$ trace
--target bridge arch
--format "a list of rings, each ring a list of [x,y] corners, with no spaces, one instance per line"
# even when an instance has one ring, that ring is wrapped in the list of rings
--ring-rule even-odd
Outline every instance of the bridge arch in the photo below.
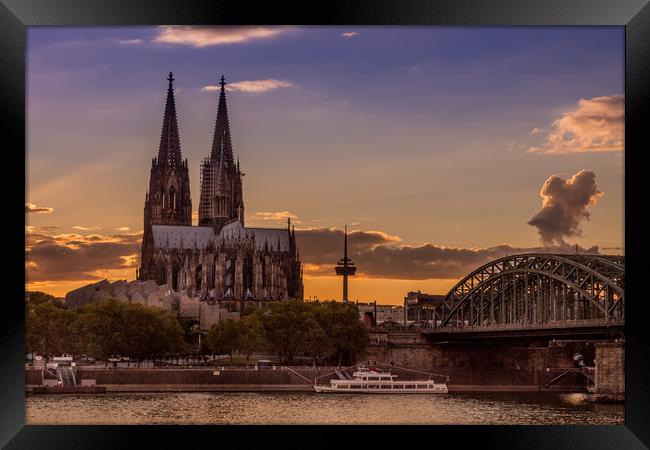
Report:
[[[575,255],[540,253],[528,253],[509,256],[492,261],[476,269],[461,280],[450,290],[436,309],[434,325],[444,327],[519,324],[538,324],[563,321],[624,319],[625,266],[623,257],[604,255]]]

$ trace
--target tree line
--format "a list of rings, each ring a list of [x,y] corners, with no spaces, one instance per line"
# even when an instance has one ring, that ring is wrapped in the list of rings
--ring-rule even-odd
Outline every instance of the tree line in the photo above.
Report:
[[[35,291],[26,301],[25,309],[27,334],[26,339],[27,351],[45,355],[67,354],[76,355],[86,354],[98,359],[105,360],[114,355],[123,355],[138,359],[157,359],[169,354],[183,354],[187,349],[187,343],[184,338],[185,332],[174,315],[161,309],[109,299],[90,304],[80,310],[72,311],[62,302],[47,294]]]
[[[75,311],[68,309],[66,305],[49,294],[34,291],[25,301],[27,352],[45,355],[70,354],[91,356],[102,361],[114,355],[122,355],[137,359],[158,359],[171,355],[186,355],[192,352],[199,337],[196,325],[171,313],[158,308],[108,299],[93,303]],[[276,353],[282,362],[291,364],[296,355],[310,356],[315,362],[323,360],[340,365],[354,361],[357,355],[364,350],[368,341],[367,331],[359,319],[357,305],[332,302],[304,302],[300,300],[268,302],[262,308],[244,312],[240,320],[225,319],[220,321],[210,329],[203,343],[202,352],[232,356],[236,353],[249,357],[254,353]]]
[[[249,358],[252,353],[269,352],[277,354],[281,362],[292,364],[295,355],[311,356],[315,361],[324,360],[339,365],[354,362],[358,354],[365,350],[368,340],[368,332],[359,319],[358,309],[356,305],[333,302],[304,302],[297,299],[279,302],[271,302],[237,320],[227,319],[220,321],[211,328],[207,336],[208,347],[213,353],[228,354],[232,357],[236,352],[245,355]]]

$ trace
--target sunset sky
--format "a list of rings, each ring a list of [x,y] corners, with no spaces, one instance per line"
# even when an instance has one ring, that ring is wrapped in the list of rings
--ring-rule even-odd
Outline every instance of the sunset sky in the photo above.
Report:
[[[199,162],[209,154],[216,112],[218,77],[225,74],[233,145],[244,172],[244,196],[247,226],[284,227],[289,214],[296,227],[305,273],[305,298],[341,299],[341,281],[333,276],[333,265],[342,253],[342,226],[351,230],[350,249],[359,274],[350,281],[350,299],[400,304],[409,289],[443,294],[462,276],[491,259],[522,251],[587,251],[623,255],[624,28],[620,27],[449,28],[445,27],[248,27],[30,28],[28,32],[26,238],[28,290],[43,290],[62,297],[69,290],[102,279],[134,279],[140,251],[144,201],[151,163],[158,147],[169,70],[174,72],[182,153],[189,161],[193,209],[199,208]]]

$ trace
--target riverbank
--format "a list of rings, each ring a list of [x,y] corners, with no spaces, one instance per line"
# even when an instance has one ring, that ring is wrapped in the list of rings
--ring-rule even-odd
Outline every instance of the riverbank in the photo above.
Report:
[[[82,387],[72,388],[59,388],[59,390],[65,389],[65,392],[61,391],[60,393],[74,394],[93,393],[122,393],[133,392],[146,393],[169,392],[310,392],[314,390],[312,384],[241,384],[219,385],[193,384],[110,384],[106,385],[98,386],[104,389],[103,392],[91,392],[86,390]],[[51,390],[47,391],[40,386],[36,385],[28,385],[26,388],[26,393],[35,395],[56,393]]]
[[[289,392],[306,392],[313,391],[313,385],[316,380],[320,383],[328,383],[336,368],[327,366],[318,367],[302,366],[287,367],[281,366],[274,369],[251,369],[228,367],[198,368],[135,368],[99,369],[75,368],[75,377],[79,387],[71,387],[71,393],[85,393],[82,388],[90,386],[104,389],[108,392]],[[555,385],[548,387],[539,384],[521,383],[481,383],[455,383],[451,379],[447,389],[452,393],[485,393],[498,392],[505,393],[526,392],[530,393],[547,392],[565,393],[586,392],[585,386],[572,383]],[[44,387],[44,377],[49,376],[36,369],[26,369],[26,391],[30,394],[43,394],[50,393]],[[401,379],[414,379],[423,375],[405,372],[399,375]]]
[[[57,393],[72,394],[120,392],[139,392],[143,393],[152,392],[310,392],[314,390],[312,384],[218,384],[214,385],[200,384],[108,384],[99,386],[94,390],[87,387],[49,388],[38,385],[26,385],[26,394],[50,394]],[[544,389],[537,386],[491,386],[469,385],[456,385],[450,384],[447,389],[451,393],[526,393],[552,392],[559,393],[569,393],[576,392],[576,389],[566,388]]]

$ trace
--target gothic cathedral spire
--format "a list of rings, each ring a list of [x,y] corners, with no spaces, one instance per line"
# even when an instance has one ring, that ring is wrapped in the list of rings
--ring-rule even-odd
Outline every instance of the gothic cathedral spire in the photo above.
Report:
[[[144,214],[144,230],[142,246],[142,258],[139,273],[140,280],[156,279],[160,285],[167,282],[166,274],[155,271],[153,225],[174,225],[191,226],[192,220],[192,207],[188,166],[187,161],[182,159],[178,124],[174,96],[173,84],[174,78],[170,71],[168,79],[168,88],[160,141],[157,158],[153,159],[150,173],[149,188],[145,199]]]
[[[234,170],[234,164],[232,144],[230,132],[225,89],[225,77],[222,75],[219,83],[221,87],[220,92],[217,111],[217,115],[212,145],[211,152],[211,158],[220,162],[223,157],[223,165],[225,170]]]
[[[243,175],[240,170],[239,161],[235,165],[230,131],[225,90],[225,78],[223,75],[220,80],[220,90],[217,109],[217,114],[210,156],[205,159],[201,166],[201,189],[199,211],[199,226],[213,226],[217,232],[226,224],[234,220],[238,220],[244,223],[244,211],[242,181]]]
[[[174,79],[171,71],[167,79],[169,83],[168,88],[164,116],[158,153],[158,163],[164,166],[179,167],[182,163],[182,158],[174,94],[173,83]]]

